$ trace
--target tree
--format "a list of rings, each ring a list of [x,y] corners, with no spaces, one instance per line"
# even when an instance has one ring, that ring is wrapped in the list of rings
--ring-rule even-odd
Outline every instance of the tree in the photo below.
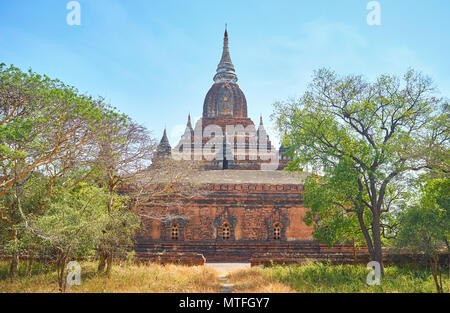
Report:
[[[443,292],[439,255],[444,244],[449,248],[448,244],[450,228],[449,187],[449,179],[445,181],[435,181],[427,184],[424,189],[422,197],[419,203],[408,208],[400,215],[400,226],[397,241],[397,246],[401,248],[405,248],[417,254],[423,254],[429,259],[432,274],[436,286],[437,292]],[[445,203],[439,203],[439,199],[443,199]],[[445,187],[445,193],[441,193]],[[444,204],[445,208],[439,205]]]
[[[10,227],[1,228],[0,239],[4,246],[4,251],[7,255],[11,255],[10,274],[11,279],[14,279],[17,272],[18,262],[18,255],[29,255],[29,272],[33,262],[33,258],[35,247],[39,245],[35,240],[34,236],[24,228],[24,219],[27,215],[38,214],[40,210],[42,199],[48,192],[47,190],[49,179],[44,175],[38,172],[33,172],[26,176],[28,178],[14,185],[14,189],[0,199],[0,203],[4,206],[15,210],[14,222],[9,223]]]
[[[351,166],[356,174],[353,185],[358,196],[354,206],[356,212],[361,212],[370,219],[370,227],[360,218],[360,225],[372,260],[379,262],[383,273],[382,250],[382,221],[389,208],[386,201],[386,194],[393,184],[400,185],[411,173],[430,170],[437,163],[442,164],[442,157],[435,157],[435,151],[448,155],[449,124],[448,115],[443,114],[447,102],[435,98],[432,80],[410,69],[403,77],[403,84],[397,76],[382,75],[373,83],[369,83],[360,76],[349,75],[341,78],[331,71],[324,69],[315,72],[314,78],[307,91],[299,100],[275,104],[275,117],[281,132],[286,131],[294,161],[291,168],[311,165],[317,169],[337,167],[341,160],[351,160]],[[441,171],[446,171],[445,166],[441,166]]]
[[[364,237],[361,231],[360,222],[368,224],[370,216],[364,216],[364,211],[358,211],[355,205],[359,196],[357,192],[355,176],[357,174],[351,165],[351,160],[347,160],[340,161],[337,167],[324,170],[325,174],[322,176],[314,174],[307,177],[305,182],[304,203],[306,207],[311,208],[307,212],[304,221],[309,226],[314,225],[313,237],[320,242],[326,243],[329,246],[348,241],[352,242],[354,262],[357,262],[356,247],[364,243]]]
[[[450,256],[450,178],[440,178],[438,179],[433,179],[428,181],[423,188],[422,196],[420,200],[420,206],[429,209],[434,215],[436,225],[440,230],[439,235],[440,239],[445,245]]]
[[[27,214],[42,214],[46,201],[53,191],[52,185],[55,179],[62,176],[68,170],[74,167],[86,165],[95,156],[96,146],[96,140],[103,137],[108,131],[109,120],[121,118],[119,114],[103,103],[102,99],[95,100],[88,96],[79,94],[77,90],[64,84],[60,81],[36,74],[30,70],[26,74],[17,68],[0,64],[0,225],[8,230],[8,241],[14,242],[18,240],[18,231],[17,226],[23,222],[23,216]],[[41,202],[34,206],[28,206],[33,211],[29,212],[21,211],[21,205],[24,183],[36,173],[41,173],[48,178],[46,182],[46,193],[41,195]],[[17,274],[18,252],[13,252],[11,264],[11,278]],[[83,175],[80,182],[87,176]],[[89,175],[89,170],[84,174]]]
[[[99,262],[98,271],[109,274],[112,267],[113,257],[119,249],[123,248],[130,240],[131,235],[128,228],[123,227],[123,223],[128,224],[133,213],[143,218],[161,220],[185,218],[184,216],[169,214],[156,214],[150,211],[143,212],[140,208],[144,204],[148,206],[156,202],[169,201],[172,208],[178,205],[182,205],[183,200],[197,196],[202,193],[199,186],[190,180],[198,166],[197,162],[189,161],[179,161],[168,158],[162,159],[157,158],[155,154],[156,146],[145,128],[131,121],[117,120],[111,127],[111,132],[100,141],[100,152],[95,162],[98,172],[98,182],[108,190],[108,201],[106,206],[110,221],[102,231],[102,239],[99,246]],[[112,213],[111,208],[117,204],[118,194],[126,193],[130,200],[125,208],[122,202],[122,210]]]
[[[69,261],[74,258],[82,258],[94,254],[100,240],[103,226],[107,223],[108,216],[104,208],[106,201],[107,193],[96,187],[92,187],[85,183],[79,183],[75,187],[68,191],[63,188],[56,193],[49,205],[49,209],[43,215],[30,220],[30,228],[40,241],[42,246],[49,250],[55,251],[54,255],[58,276],[58,285],[61,291],[65,291],[66,287],[67,265]]]
[[[126,210],[129,206],[122,204],[122,209],[113,213],[113,207],[120,198],[117,194],[119,188],[123,185],[132,183],[137,180],[139,175],[149,167],[155,150],[155,145],[147,130],[141,126],[128,119],[118,119],[110,121],[110,127],[111,131],[103,138],[99,139],[100,150],[94,166],[98,169],[97,177],[100,184],[105,187],[108,192],[108,197],[106,205],[107,212],[110,217],[110,223],[104,226],[102,240],[99,247],[99,262],[98,271],[102,273],[105,269],[108,275],[112,267],[113,257],[117,250],[124,245],[130,240],[130,235],[127,228],[122,225],[133,221],[131,210]]]

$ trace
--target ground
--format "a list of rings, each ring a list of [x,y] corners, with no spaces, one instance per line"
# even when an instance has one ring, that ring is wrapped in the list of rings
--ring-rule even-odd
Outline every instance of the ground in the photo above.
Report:
[[[307,293],[421,293],[431,293],[436,292],[435,285],[429,270],[425,268],[418,268],[410,266],[385,266],[385,276],[382,280],[380,286],[370,286],[366,284],[366,278],[369,272],[363,265],[327,265],[319,263],[311,263],[300,266],[276,266],[263,268],[259,267],[235,271],[228,274],[227,279],[233,286],[233,292],[284,292]],[[442,275],[444,290],[450,293],[450,284],[448,268]]]
[[[420,292],[429,293],[435,292],[435,287],[429,270],[425,268],[386,266],[386,275],[380,286],[367,286],[366,277],[369,271],[364,266],[342,265],[327,265],[316,263],[312,263],[300,266],[276,266],[263,268],[259,267],[250,268],[249,263],[209,263],[205,266],[194,266],[145,264],[139,265],[124,263],[115,265],[110,277],[96,274],[96,263],[85,261],[82,265],[82,282],[80,286],[68,286],[68,292],[88,292],[92,293],[115,292],[157,293],[162,292],[170,293],[179,292],[222,293],[237,292],[287,293],[332,292],[377,292],[400,293]],[[47,293],[58,292],[56,274],[52,266],[43,264],[35,264],[33,268],[32,277],[28,278],[26,272],[26,264],[21,264],[18,278],[14,282],[10,282],[8,275],[8,264],[0,261],[0,293],[17,292],[42,292]],[[443,273],[442,278],[445,291],[450,293],[450,281],[448,271]]]
[[[224,293],[229,293],[233,292],[233,284],[231,284],[228,280],[227,276],[231,273],[235,271],[241,270],[250,269],[250,263],[216,263],[212,262],[210,263],[206,263],[206,266],[213,269],[218,272],[220,281],[222,286],[221,292]]]
[[[186,292],[197,292],[201,293],[220,292],[221,288],[221,284],[216,271],[210,268],[203,266],[193,266],[169,265],[163,266],[155,264],[146,265],[122,264],[118,264],[114,266],[111,276],[99,275],[95,272],[97,264],[92,262],[85,262],[81,264],[82,269],[81,286],[69,286],[67,291],[76,293],[80,292],[99,293],[108,293],[115,292],[122,293],[126,292],[135,293],[156,293],[163,292],[167,293]],[[57,282],[57,277],[53,267],[49,265],[34,264],[32,277],[28,278],[26,274],[25,263],[20,266],[20,276],[15,282],[11,283],[7,276],[8,270],[6,262],[0,262],[0,293],[5,292],[39,292],[48,293],[59,292]]]

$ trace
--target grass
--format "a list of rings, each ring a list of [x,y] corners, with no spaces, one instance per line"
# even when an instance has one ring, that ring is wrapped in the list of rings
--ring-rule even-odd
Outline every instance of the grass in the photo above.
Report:
[[[243,293],[290,293],[295,292],[288,284],[284,284],[274,279],[269,280],[263,273],[263,268],[252,268],[248,269],[239,270],[229,273],[227,276],[228,281],[233,284],[232,288],[232,292]]]
[[[375,292],[386,293],[431,293],[436,292],[434,283],[430,271],[424,268],[389,266],[385,268],[386,275],[379,286],[367,286],[366,279],[369,270],[363,266],[343,265],[330,265],[312,262],[298,266],[294,265],[288,266],[259,267],[231,272],[227,276],[229,283],[233,284],[232,291],[246,293],[250,292],[263,293],[319,293],[323,292],[336,293],[371,293]],[[82,267],[82,278],[80,286],[68,286],[67,292],[100,293],[106,292],[125,293],[129,292],[144,293],[172,293],[176,292],[187,293],[191,292],[210,293],[221,292],[221,285],[218,273],[213,269],[203,266],[195,266],[144,264],[138,265],[124,263],[115,265],[110,277],[96,274],[96,262],[83,262]],[[57,277],[53,267],[49,265],[35,263],[30,279],[26,274],[26,264],[22,262],[19,268],[19,277],[12,283],[8,277],[8,263],[0,261],[0,293],[17,292],[35,293],[33,292],[54,293],[59,292],[57,285]],[[443,273],[444,288],[448,293],[450,289],[449,272]]]
[[[431,293],[436,291],[433,279],[430,271],[424,268],[420,268],[389,266],[385,267],[385,276],[382,280],[380,286],[370,286],[366,284],[366,279],[367,275],[370,271],[363,266],[343,265],[329,265],[318,263],[311,263],[300,266],[277,266],[264,268],[260,267],[235,272],[228,275],[229,281],[237,286],[236,292],[267,292],[263,289],[275,290],[272,292],[329,293]],[[449,274],[447,272],[442,274],[444,289],[449,292],[450,285]]]
[[[82,271],[81,286],[67,286],[67,292],[78,293],[102,293],[106,292],[125,293],[133,292],[140,293],[173,293],[180,292],[184,293],[195,292],[208,293],[220,291],[220,282],[216,272],[212,269],[203,266],[159,265],[156,264],[140,265],[118,264],[114,266],[110,278],[96,273],[96,263],[89,262],[81,263]],[[55,293],[59,292],[57,284],[57,277],[56,273],[52,267],[36,263],[33,268],[33,274],[29,279],[26,275],[25,264],[21,265],[19,269],[19,277],[12,283],[8,277],[8,265],[4,262],[0,262],[0,293],[18,292],[33,293],[37,292],[48,293]]]

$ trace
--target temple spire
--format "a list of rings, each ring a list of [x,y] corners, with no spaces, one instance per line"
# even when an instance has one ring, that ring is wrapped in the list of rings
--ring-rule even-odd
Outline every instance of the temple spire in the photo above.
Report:
[[[262,113],[260,116],[260,123],[257,130],[257,136],[260,138],[264,136],[267,136],[267,133],[263,124]]]
[[[158,146],[157,145],[156,156],[158,158],[166,158],[170,157],[171,153],[171,147],[167,137],[167,132],[165,127],[162,138]]]
[[[190,113],[188,114],[188,118],[187,127],[188,127],[192,129],[191,118]]]
[[[216,71],[217,72],[214,78],[214,83],[223,82],[227,82],[236,83],[238,79],[235,73],[234,65],[232,63],[229,51],[227,25],[225,27],[224,40],[223,51],[222,56]]]
[[[183,134],[188,135],[189,135],[193,133],[194,130],[193,130],[191,122],[191,117],[189,112],[188,116],[188,120],[186,126],[185,133]]]

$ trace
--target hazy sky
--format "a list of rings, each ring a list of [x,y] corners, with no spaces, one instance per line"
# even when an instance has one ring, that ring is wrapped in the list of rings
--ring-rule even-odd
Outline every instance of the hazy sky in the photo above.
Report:
[[[314,70],[325,66],[341,73],[364,74],[371,80],[383,73],[403,74],[410,66],[432,77],[444,96],[450,96],[450,0],[390,0],[378,1],[381,6],[381,26],[369,26],[366,21],[368,0],[265,1],[261,0],[218,1],[214,0],[141,0],[81,0],[81,26],[69,26],[66,22],[68,0],[0,0],[0,63],[13,64],[25,70],[29,68],[75,86],[81,91],[96,96],[103,96],[107,101],[149,128],[159,140],[166,124],[170,142],[173,147],[184,129],[188,113],[195,119],[201,116],[204,98],[211,85],[222,51],[224,24],[228,23],[231,57],[236,69],[240,86],[246,95],[249,115],[257,124],[261,113],[268,126],[273,102],[301,95],[310,81]],[[273,141],[277,142],[274,132],[269,129]]]

